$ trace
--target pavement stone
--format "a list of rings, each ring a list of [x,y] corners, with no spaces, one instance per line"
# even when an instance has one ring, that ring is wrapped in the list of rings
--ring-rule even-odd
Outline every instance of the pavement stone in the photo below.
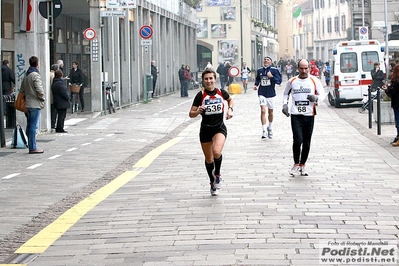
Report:
[[[398,203],[399,149],[388,145],[395,133],[394,125],[382,125],[382,135],[377,135],[375,129],[367,129],[367,115],[357,113],[357,108],[336,109],[323,102],[318,108],[308,165],[309,177],[291,177],[288,172],[292,165],[292,138],[289,120],[280,111],[284,84],[278,89],[272,139],[261,140],[260,114],[256,93],[252,90],[235,96],[235,117],[227,122],[228,138],[224,148],[222,169],[223,187],[218,197],[211,197],[198,137],[199,119],[187,118],[192,98],[181,98],[176,94],[127,108],[110,115],[85,119],[68,127],[69,134],[44,134],[39,136],[40,147],[45,149],[45,154],[37,156],[28,155],[26,150],[5,150],[14,152],[2,158],[0,223],[4,225],[0,230],[0,247],[4,247],[4,241],[18,238],[22,244],[52,220],[111,180],[132,169],[136,162],[150,151],[177,136],[180,140],[157,157],[135,177],[98,204],[79,220],[45,251],[30,262],[29,266],[59,265],[318,265],[319,240],[398,240]],[[36,225],[36,230],[27,230],[26,235],[17,234],[27,225]],[[11,178],[3,179],[16,172],[21,174]]]

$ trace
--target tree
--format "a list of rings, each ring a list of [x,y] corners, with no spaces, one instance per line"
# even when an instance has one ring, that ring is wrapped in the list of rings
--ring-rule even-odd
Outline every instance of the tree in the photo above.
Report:
[[[182,2],[186,3],[189,6],[193,8],[197,8],[201,6],[200,5],[202,1],[200,0],[183,0]]]

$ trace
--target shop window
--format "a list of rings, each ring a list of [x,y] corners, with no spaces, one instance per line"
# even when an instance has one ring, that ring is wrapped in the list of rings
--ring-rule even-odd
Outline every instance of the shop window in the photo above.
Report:
[[[63,29],[59,28],[57,28],[57,43],[65,43],[65,33]]]
[[[3,22],[2,25],[2,36],[0,36],[4,39],[14,39],[14,26],[12,22]]]

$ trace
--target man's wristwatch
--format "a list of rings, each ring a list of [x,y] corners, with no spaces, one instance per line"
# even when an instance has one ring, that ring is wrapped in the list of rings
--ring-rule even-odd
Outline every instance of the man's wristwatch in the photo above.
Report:
[[[233,108],[233,107],[229,107],[227,108],[232,110],[230,111],[234,111]]]

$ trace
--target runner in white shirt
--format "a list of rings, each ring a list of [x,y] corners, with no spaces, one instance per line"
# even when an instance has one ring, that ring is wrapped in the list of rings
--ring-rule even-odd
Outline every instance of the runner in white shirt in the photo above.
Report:
[[[247,67],[245,61],[241,70],[242,85],[243,84],[244,91],[246,94],[248,83],[249,74],[251,73],[250,69]]]
[[[309,62],[305,59],[303,59],[298,62],[298,67],[299,75],[290,79],[287,83],[283,96],[283,112],[287,117],[291,115],[291,127],[293,135],[293,151],[294,165],[289,173],[293,176],[297,175],[308,176],[308,174],[305,169],[305,164],[308,158],[313,130],[314,124],[314,116],[316,113],[317,102],[323,101],[325,94],[324,89],[319,79],[308,74],[309,70]],[[288,104],[290,95],[291,97],[291,104],[290,113],[288,110]]]

